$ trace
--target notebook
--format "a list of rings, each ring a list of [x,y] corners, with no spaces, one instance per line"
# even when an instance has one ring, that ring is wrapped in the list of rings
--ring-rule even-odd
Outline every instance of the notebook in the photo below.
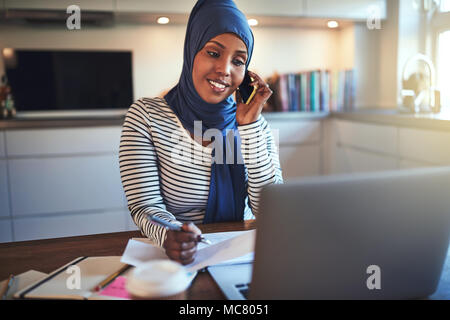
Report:
[[[112,274],[126,265],[120,262],[120,256],[107,256],[105,257],[80,257],[75,259],[36,282],[15,293],[13,298],[20,299],[77,299],[81,300],[86,299],[122,299],[118,296],[102,295],[103,290],[97,292],[95,289],[98,284]],[[126,272],[122,276],[128,274]]]

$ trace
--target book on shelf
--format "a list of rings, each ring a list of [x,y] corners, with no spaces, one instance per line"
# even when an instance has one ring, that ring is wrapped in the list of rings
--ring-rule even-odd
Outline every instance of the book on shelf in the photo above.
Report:
[[[266,111],[285,112],[291,111],[314,112],[349,111],[353,109],[355,98],[355,88],[356,78],[353,70],[345,70],[333,71],[321,69],[295,73],[276,74],[267,80],[273,92],[272,97],[269,99]]]

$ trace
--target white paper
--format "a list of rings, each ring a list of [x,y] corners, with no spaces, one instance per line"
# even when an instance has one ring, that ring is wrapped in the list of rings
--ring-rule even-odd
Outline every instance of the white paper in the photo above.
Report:
[[[255,230],[241,232],[240,235],[232,237],[228,239],[205,247],[197,251],[197,255],[194,262],[186,266],[189,271],[196,271],[208,266],[214,265],[222,262],[241,257],[253,252],[254,250]]]
[[[235,263],[253,260],[253,256],[255,236],[255,230],[250,231],[228,232],[202,234],[214,244],[208,245],[199,242],[196,258],[194,262],[186,266],[189,272],[193,272],[201,269],[207,266],[223,263]],[[169,259],[163,249],[152,244],[147,241],[142,241],[139,239],[130,239],[121,260],[121,262],[136,266],[148,261],[156,259]]]
[[[121,258],[121,262],[127,264],[134,266],[138,266],[143,263],[151,260],[162,259],[168,259],[168,258],[163,249],[152,244],[137,240],[133,239],[130,239]]]

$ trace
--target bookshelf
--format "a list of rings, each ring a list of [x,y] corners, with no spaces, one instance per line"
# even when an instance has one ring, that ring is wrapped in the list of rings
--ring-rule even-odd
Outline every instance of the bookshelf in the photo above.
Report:
[[[283,113],[289,112],[312,113],[328,113],[334,111],[353,111],[354,107],[356,84],[356,79],[354,69],[349,69],[336,71],[324,70],[319,70],[321,69],[294,73],[275,74],[266,80],[273,91],[273,94],[269,100],[264,111],[268,113],[270,112]]]

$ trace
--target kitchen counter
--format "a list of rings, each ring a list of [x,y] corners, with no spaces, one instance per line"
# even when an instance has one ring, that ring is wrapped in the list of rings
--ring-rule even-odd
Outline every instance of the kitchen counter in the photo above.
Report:
[[[27,129],[50,128],[92,127],[93,126],[121,126],[124,121],[125,115],[109,115],[101,116],[98,113],[92,116],[87,115],[79,116],[47,116],[43,115],[26,117],[27,116],[20,116],[16,118],[0,120],[0,130],[5,129]],[[325,112],[312,113],[308,112],[275,112],[273,113],[263,113],[264,117],[268,120],[295,121],[300,120],[316,120],[325,118],[329,116],[329,113]]]
[[[403,113],[393,109],[389,110],[371,109],[363,109],[358,111],[346,112],[334,112],[330,115],[332,118],[351,121],[377,124],[384,125],[390,125],[400,127],[406,127],[442,131],[450,131],[450,113],[445,113],[443,112],[438,114],[426,113],[415,114],[409,113]]]
[[[29,118],[19,118],[0,120],[0,130],[5,129],[23,129],[56,128],[86,127],[113,126],[121,126],[124,120],[124,116],[113,116],[111,117],[95,117],[91,118],[85,117],[75,117],[71,118],[67,117]]]
[[[311,112],[283,112],[263,113],[264,117],[270,121],[287,121],[320,120],[331,118],[359,122],[406,127],[444,131],[450,131],[450,113],[430,114],[415,114],[403,113],[393,109],[362,109],[357,111],[347,112],[319,112],[315,113]],[[0,130],[5,129],[25,129],[48,128],[65,128],[76,127],[121,126],[124,120],[124,115],[104,116],[97,114],[94,116],[78,116],[70,117],[66,116],[52,117],[20,117],[12,119],[0,120]]]

